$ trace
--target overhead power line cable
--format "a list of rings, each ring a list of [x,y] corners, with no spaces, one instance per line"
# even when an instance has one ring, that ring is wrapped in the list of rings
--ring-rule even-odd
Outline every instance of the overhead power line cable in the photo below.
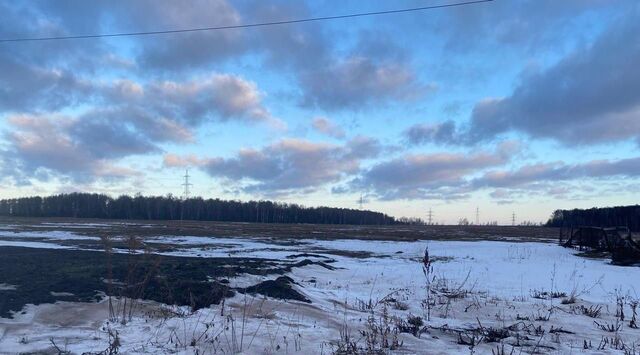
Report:
[[[75,35],[62,36],[34,37],[0,38],[0,43],[17,42],[28,42],[43,41],[66,40],[115,37],[138,36],[142,36],[185,33],[223,30],[262,27],[280,25],[322,21],[372,16],[414,12],[453,7],[492,2],[493,0],[476,0],[445,4],[401,9],[356,13],[338,15],[285,20],[232,25],[206,27],[162,30],[149,31],[110,33]]]

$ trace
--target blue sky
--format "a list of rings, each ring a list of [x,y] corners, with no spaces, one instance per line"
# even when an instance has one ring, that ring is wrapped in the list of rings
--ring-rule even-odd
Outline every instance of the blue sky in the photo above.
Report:
[[[409,13],[258,28],[152,36],[0,44],[0,198],[75,191],[180,195],[183,171],[189,166],[196,195],[229,199],[274,199],[311,205],[355,207],[362,193],[367,208],[398,216],[425,217],[430,207],[439,223],[456,223],[460,217],[473,220],[478,206],[481,222],[509,223],[513,212],[519,220],[543,221],[557,208],[636,204],[640,195],[640,27],[637,1],[574,0],[495,1],[486,3]],[[172,29],[241,24],[445,4],[455,1],[243,1],[203,0],[184,2],[146,0],[98,2],[41,0],[28,2],[0,1],[2,38],[54,36]]]

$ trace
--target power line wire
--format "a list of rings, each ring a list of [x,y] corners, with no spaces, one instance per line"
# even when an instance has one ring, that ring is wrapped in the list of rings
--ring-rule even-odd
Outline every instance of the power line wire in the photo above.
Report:
[[[392,14],[413,12],[461,6],[491,2],[495,0],[476,0],[462,2],[445,4],[401,9],[358,13],[339,15],[277,21],[262,22],[234,25],[218,26],[194,28],[166,30],[131,32],[93,34],[61,36],[39,37],[5,38],[0,38],[0,43],[17,42],[28,42],[41,41],[64,40],[83,39],[113,37],[138,36],[159,35],[222,30],[261,27],[321,21],[351,18]]]

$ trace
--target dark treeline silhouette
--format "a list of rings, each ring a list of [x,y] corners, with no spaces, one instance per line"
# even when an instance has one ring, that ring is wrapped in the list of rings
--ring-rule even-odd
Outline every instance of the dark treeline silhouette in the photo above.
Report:
[[[626,226],[632,231],[640,231],[640,205],[633,205],[631,206],[622,206],[601,208],[562,210],[556,210],[547,223],[547,226],[556,227],[565,227],[592,226],[603,227]]]
[[[61,217],[151,220],[190,220],[269,223],[353,224],[358,225],[378,225],[403,224],[407,221],[396,221],[393,217],[377,212],[341,208],[319,207],[305,207],[300,205],[265,201],[255,201],[243,202],[230,200],[191,198],[185,200],[172,196],[147,196],[137,195],[133,197],[124,195],[114,199],[106,195],[85,193],[72,193],[43,197],[30,197],[0,200],[0,215],[22,217]]]

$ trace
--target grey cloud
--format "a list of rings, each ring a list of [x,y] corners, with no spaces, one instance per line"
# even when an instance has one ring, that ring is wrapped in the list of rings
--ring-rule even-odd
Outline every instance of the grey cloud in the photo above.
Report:
[[[359,137],[342,145],[319,143],[296,139],[285,139],[259,150],[251,149],[241,150],[234,158],[213,158],[199,161],[201,168],[211,176],[224,178],[246,191],[260,192],[264,194],[303,190],[312,191],[326,184],[338,182],[348,176],[359,172],[361,160],[375,157],[379,151],[378,142],[369,138]],[[165,157],[165,161],[179,161],[174,157]]]
[[[227,31],[213,31],[189,33],[184,35],[168,35],[139,42],[144,46],[138,59],[141,65],[147,65],[155,68],[172,70],[184,68],[204,68],[216,66],[216,62],[245,52],[248,48],[245,31],[229,30]],[[199,0],[186,3],[171,1],[163,1],[147,0],[131,2],[130,8],[124,10],[121,17],[123,25],[138,28],[142,26],[148,30],[236,25],[241,23],[242,17],[226,0]]]
[[[332,57],[330,41],[322,26],[318,23],[307,23],[282,26],[265,27],[261,31],[251,32],[251,45],[265,55],[267,64],[276,68],[291,69],[300,72],[328,65]],[[298,18],[310,16],[309,8],[304,2],[266,1],[251,1],[242,10],[249,22],[262,22]]]
[[[345,133],[344,129],[333,122],[327,118],[323,117],[315,117],[312,122],[312,127],[318,132],[326,135],[332,137],[341,139],[345,137]]]
[[[292,69],[302,93],[302,105],[318,107],[327,110],[362,108],[372,102],[401,101],[417,98],[435,90],[435,85],[421,83],[413,69],[407,52],[395,44],[390,37],[378,32],[362,32],[358,34],[358,40],[346,53],[338,52],[333,44],[332,36],[339,36],[340,34],[326,32],[318,24],[306,24],[302,26],[293,26],[269,28],[259,34],[260,47],[265,51],[268,63],[276,67]],[[276,5],[260,5],[255,12],[264,19],[291,18],[299,17],[307,12],[306,5],[299,3],[293,5],[280,3]]]
[[[353,56],[336,62],[332,65],[311,72],[303,73],[300,81],[304,91],[303,104],[307,106],[315,106],[330,110],[350,108],[361,108],[371,104],[374,100],[378,103],[390,100],[396,100],[403,101],[417,98],[437,89],[433,84],[425,85],[420,82],[414,73],[406,63],[382,62],[369,57]]]
[[[364,159],[370,158],[374,158],[381,154],[384,150],[388,148],[383,145],[378,139],[370,137],[359,135],[350,140],[346,142],[345,146],[345,157],[349,158]]]
[[[590,162],[577,164],[567,164],[559,162],[553,163],[542,163],[523,166],[513,171],[491,171],[472,181],[473,186],[477,188],[485,187],[504,188],[510,188],[526,186],[533,183],[548,182],[565,181],[589,178],[606,178],[618,176],[627,177],[636,177],[640,176],[640,158],[629,158],[614,161],[608,160],[595,160]]]
[[[38,37],[61,36],[82,33],[97,33],[100,16],[94,9],[100,9],[101,6],[75,1],[57,1],[55,2],[40,2],[27,4],[16,2],[1,2],[0,11],[3,15],[3,20],[0,24],[0,37],[7,38]],[[55,67],[59,69],[82,71],[89,71],[98,69],[93,60],[96,54],[110,49],[104,41],[43,41],[42,42],[8,43],[3,44],[4,49],[0,53],[0,57],[11,58],[17,62],[29,66],[39,66],[49,69]],[[64,8],[83,12],[81,15],[69,12],[66,16]]]
[[[76,118],[61,116],[54,117],[44,116],[22,115],[11,116],[8,121],[11,130],[5,133],[6,147],[0,151],[0,170],[18,180],[27,180],[31,178],[48,177],[51,173],[62,177],[67,176],[76,181],[89,181],[101,177],[114,177],[133,174],[132,170],[117,167],[113,163],[115,159],[131,155],[148,153],[158,151],[157,147],[138,133],[125,127],[120,123],[106,122],[89,114]]]
[[[149,121],[145,116],[150,116],[154,120],[165,120],[165,125],[171,125],[180,124],[187,127],[196,127],[204,122],[237,120],[269,122],[273,123],[277,121],[263,104],[263,95],[255,83],[235,75],[219,73],[212,73],[181,81],[160,80],[139,83],[131,80],[118,80],[101,84],[95,86],[95,90],[101,93],[103,104],[110,105],[113,109],[118,108],[125,117],[132,115],[141,121]]]
[[[444,122],[436,124],[421,124],[413,125],[403,132],[403,135],[409,144],[413,145],[417,145],[429,143],[442,144],[458,144],[461,140],[456,130],[455,122],[448,120]]]
[[[472,6],[464,6],[452,9],[444,14],[435,27],[441,33],[446,36],[445,48],[458,52],[473,50],[481,46],[485,48],[492,46],[505,45],[512,47],[517,46],[526,50],[554,47],[560,46],[565,33],[576,29],[579,19],[598,12],[610,12],[634,5],[633,0],[612,2],[604,0],[566,0],[562,1],[550,0],[526,0],[524,1],[500,1]],[[432,26],[428,23],[422,26]]]
[[[18,112],[22,111],[57,110],[76,103],[82,98],[91,97],[89,84],[80,80],[68,71],[43,68],[26,64],[7,57],[6,55],[0,54],[0,70],[3,74],[0,78],[0,110]]]
[[[130,105],[124,105],[108,109],[97,110],[94,114],[102,116],[104,120],[115,122],[122,121],[135,127],[136,131],[145,136],[151,141],[156,142],[175,142],[179,143],[190,142],[194,140],[193,128],[177,119],[160,116],[143,108]]]
[[[164,77],[175,78],[186,71],[196,71],[218,69],[229,59],[249,53],[263,53],[270,64],[281,68],[292,67],[299,68],[321,63],[321,58],[328,58],[330,46],[319,25],[311,23],[302,25],[276,26],[255,31],[239,30],[210,31],[131,38],[137,44],[133,56],[140,67]],[[36,3],[40,16],[54,25],[58,34],[97,33],[116,28],[123,32],[130,31],[156,31],[160,30],[235,25],[246,23],[295,18],[309,14],[306,4],[299,2],[274,2],[252,1],[231,3],[225,0],[197,0],[186,3],[164,0],[143,0],[131,2],[100,2],[89,5],[75,1],[63,1]],[[37,35],[53,35],[50,30]]]
[[[339,51],[326,27],[314,22],[302,25],[275,26],[256,31],[229,30],[131,38],[135,45],[133,53],[127,58],[117,58],[119,63],[133,60],[137,63],[113,64],[113,68],[126,71],[135,68],[148,74],[167,79],[183,77],[185,73],[199,73],[220,68],[230,59],[249,54],[258,54],[264,65],[288,72],[299,85],[303,104],[329,110],[359,108],[374,101],[405,100],[421,96],[435,88],[432,84],[420,84],[405,50],[397,47],[390,38],[378,33],[362,32],[358,42],[345,52]],[[21,32],[17,35],[8,30],[12,27],[0,25],[0,33],[4,29],[8,36],[21,36],[98,33],[116,29],[124,32],[128,30],[145,31],[190,27],[202,27],[295,18],[310,13],[307,5],[300,2],[271,2],[253,1],[231,4],[224,0],[200,0],[186,4],[163,0],[159,1],[144,0],[124,3],[100,2],[91,6],[65,0],[58,2],[46,2],[33,5],[29,18],[36,19],[27,25],[16,23]],[[50,49],[53,54],[65,53],[60,57],[37,55],[33,50],[25,51],[22,57],[14,53],[6,54],[6,58],[41,58],[36,62],[39,69],[68,71],[78,69],[77,77],[106,70],[99,65],[113,62],[113,53],[107,41],[55,41],[51,43],[71,43],[73,45]],[[25,89],[51,86],[51,82],[39,83],[34,73],[20,76],[32,85]],[[51,94],[52,90],[33,90],[34,96]],[[17,12],[23,7],[15,5],[6,7],[19,18]],[[66,87],[54,92],[72,92]],[[260,116],[266,113],[256,111],[251,115]],[[83,43],[87,43],[91,46],[85,49]],[[79,93],[91,92],[88,88]],[[46,50],[39,53],[50,53]]]
[[[255,83],[234,75],[214,73],[189,80],[179,81],[153,81],[145,83],[138,83],[126,80],[117,81],[101,88],[108,96],[106,103],[114,105],[120,104],[136,108],[141,112],[181,122],[189,126],[197,126],[203,122],[219,120],[224,121],[235,119],[254,121],[266,121],[275,120],[262,103],[262,94]]]
[[[576,51],[544,71],[527,75],[509,97],[487,100],[476,105],[473,111],[468,136],[472,143],[494,138],[497,134],[511,130],[522,131],[535,138],[550,138],[568,145],[581,145],[612,142],[640,137],[640,71],[636,69],[640,59],[640,24],[637,20],[639,7],[628,16],[608,29],[590,46]]]
[[[487,168],[505,164],[510,158],[502,147],[493,152],[481,152],[474,154],[460,154],[446,153],[405,155],[397,158],[379,163],[363,173],[361,177],[352,183],[354,189],[366,189],[370,190],[382,199],[414,199],[442,197],[448,196],[452,199],[463,198],[471,191],[466,182],[467,175],[479,172]]]
[[[37,4],[44,18],[57,27],[64,34],[88,34],[105,32],[109,29],[118,28],[121,32],[134,31],[152,31],[240,24],[241,17],[234,7],[224,0],[196,0],[185,3],[166,0],[142,0],[127,2],[116,1],[80,2],[73,0],[62,0],[53,2],[43,2]],[[171,35],[172,34],[145,38],[140,40],[134,39],[140,49],[134,54],[138,63],[145,68],[163,70],[171,70],[213,66],[216,62],[244,52],[247,46],[243,31],[208,31]]]
[[[157,144],[165,142],[188,142],[193,140],[192,130],[205,122],[235,120],[258,121],[276,125],[280,123],[262,104],[262,95],[255,84],[236,76],[224,74],[213,74],[204,77],[182,82],[164,81],[153,81],[141,84],[127,80],[86,83],[92,102],[102,108],[88,108],[85,112],[73,117],[57,115],[46,110],[57,107],[49,104],[36,103],[39,96],[48,100],[52,99],[46,92],[23,94],[35,101],[29,102],[11,103],[19,105],[32,105],[33,114],[17,114],[10,116],[4,137],[8,147],[0,152],[4,172],[22,180],[19,176],[37,176],[38,169],[48,169],[59,175],[68,175],[75,179],[92,174],[113,175],[116,167],[106,168],[118,159],[134,155],[156,153],[160,151]],[[62,89],[56,86],[50,90]]]
[[[69,137],[78,149],[82,149],[93,158],[98,159],[115,159],[125,157],[131,155],[146,154],[152,152],[158,151],[158,148],[152,143],[141,133],[127,126],[125,122],[119,121],[103,120],[99,117],[95,118],[86,115],[75,122],[68,130]]]

